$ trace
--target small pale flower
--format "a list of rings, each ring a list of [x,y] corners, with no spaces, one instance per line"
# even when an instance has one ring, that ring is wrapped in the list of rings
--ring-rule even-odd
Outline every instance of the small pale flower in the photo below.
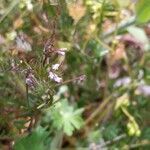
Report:
[[[86,79],[86,75],[82,75],[80,76],[79,77],[79,81],[81,82],[85,80]]]
[[[58,77],[58,75],[50,71],[49,70],[49,74],[48,77],[52,80],[58,83],[61,83],[62,82],[62,78]]]
[[[83,84],[83,83],[86,79],[86,75],[82,75],[78,77],[76,81],[78,85],[79,84]]]
[[[66,51],[67,51],[67,48],[60,48],[57,52],[58,54],[64,56]]]
[[[14,59],[12,59],[11,64],[11,71],[15,71],[13,72],[18,71],[19,71],[19,65],[15,63]]]
[[[36,79],[32,73],[29,73],[26,78],[26,85],[28,85],[32,90],[34,88],[37,82]]]
[[[33,5],[31,1],[32,0],[25,0],[24,2],[27,8],[27,10],[32,11],[33,9]]]
[[[114,87],[127,86],[131,83],[131,78],[129,77],[125,77],[121,78],[115,81],[117,82],[114,83]]]
[[[138,95],[142,94],[140,95],[149,96],[150,96],[150,86],[148,85],[146,85],[142,84],[144,85],[139,85],[135,91],[136,94]]]
[[[65,52],[63,51],[57,51],[58,54],[64,56],[65,56]]]
[[[60,65],[61,64],[56,64],[52,65],[52,67],[53,70],[58,70],[58,69]]]

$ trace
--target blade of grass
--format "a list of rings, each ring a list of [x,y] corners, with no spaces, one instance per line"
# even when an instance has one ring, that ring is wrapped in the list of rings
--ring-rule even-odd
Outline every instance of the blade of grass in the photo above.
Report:
[[[0,25],[2,22],[11,12],[17,5],[20,1],[18,0],[13,0],[8,8],[5,13],[0,19]]]

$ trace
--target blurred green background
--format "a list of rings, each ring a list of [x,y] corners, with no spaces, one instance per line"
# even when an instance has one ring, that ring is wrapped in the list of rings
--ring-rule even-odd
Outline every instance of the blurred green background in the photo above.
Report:
[[[150,0],[46,0],[1,0],[0,3],[0,149],[5,150],[13,149],[16,150],[44,150],[75,149],[80,150],[84,149],[97,150],[126,150],[130,149],[143,150],[150,150],[150,104],[149,100],[150,96],[150,28]]]

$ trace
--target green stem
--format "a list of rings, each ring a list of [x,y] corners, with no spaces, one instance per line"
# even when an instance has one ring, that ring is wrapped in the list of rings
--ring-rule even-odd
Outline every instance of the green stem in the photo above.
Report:
[[[13,0],[15,1],[11,1],[13,2],[11,3],[9,8],[7,9],[5,13],[0,20],[0,23],[2,23],[2,21],[6,18],[9,13],[11,13],[11,12],[17,5],[20,1],[18,0]]]
[[[133,16],[128,19],[121,22],[118,26],[118,31],[122,30],[123,29],[128,27],[129,26],[133,25],[135,23],[136,19],[136,18],[137,17]],[[103,39],[107,38],[112,35],[116,32],[116,27],[115,27],[113,28],[112,28],[107,32],[103,34],[101,38],[105,38]]]

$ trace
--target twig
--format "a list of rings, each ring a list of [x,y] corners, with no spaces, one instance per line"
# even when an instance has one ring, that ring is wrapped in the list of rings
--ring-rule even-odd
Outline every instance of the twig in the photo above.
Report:
[[[31,18],[40,29],[41,30],[44,32],[49,33],[49,29],[45,28],[41,23],[37,17],[34,13],[31,13],[30,18],[31,16]]]
[[[13,141],[13,138],[8,136],[0,136],[0,140],[1,142],[4,141]]]
[[[33,116],[31,116],[30,122],[28,127],[27,130],[30,134],[32,129],[33,123]]]
[[[123,135],[120,135],[109,141],[105,141],[107,142],[100,144],[102,145],[98,145],[99,148],[107,147],[106,146],[114,143],[119,141],[127,136],[126,134],[121,134]]]
[[[102,104],[100,104],[96,110],[88,117],[90,118],[87,118],[86,122],[85,120],[85,125],[89,124],[89,122],[91,122],[99,113],[108,103],[111,99],[112,97],[112,95],[111,95],[103,101]]]
[[[29,93],[28,89],[28,85],[26,83],[26,96],[27,100],[28,108],[30,107],[29,100],[29,95],[28,91]]]
[[[150,145],[150,141],[148,140],[143,140],[139,143],[132,144],[128,146],[128,145],[123,148],[123,150],[135,149],[136,148],[148,145]]]

